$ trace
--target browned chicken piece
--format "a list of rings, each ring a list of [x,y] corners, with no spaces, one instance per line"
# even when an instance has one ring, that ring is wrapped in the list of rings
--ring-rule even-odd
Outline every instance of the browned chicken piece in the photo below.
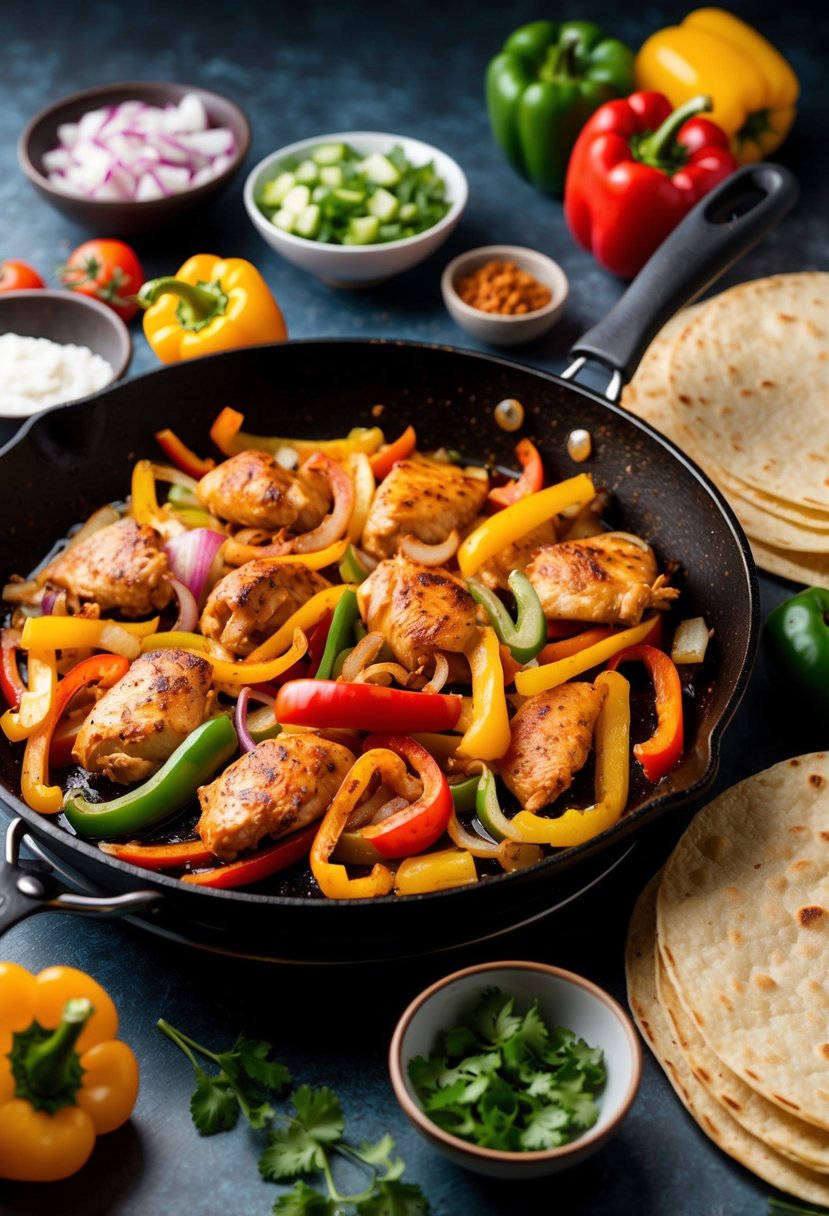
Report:
[[[196,829],[204,844],[219,858],[232,861],[240,852],[253,848],[266,836],[279,837],[307,825],[323,815],[356,760],[350,749],[310,733],[283,734],[263,742],[229,766],[216,780],[197,790],[202,812]]]
[[[261,558],[246,563],[222,578],[210,592],[201,616],[200,627],[202,634],[216,640],[237,655],[248,655],[287,621],[293,613],[319,591],[330,585],[325,578],[300,563],[277,564]]]
[[[528,564],[542,545],[556,543],[555,523],[551,520],[544,523],[502,550],[482,566],[474,577],[493,590],[508,590],[508,578],[510,573],[515,570],[525,571]]]
[[[82,725],[73,749],[73,758],[88,771],[103,774],[119,784],[131,784],[151,776],[207,715],[213,668],[207,660],[180,649],[149,651],[135,659],[126,675],[103,694]]]
[[[488,490],[488,479],[469,475],[452,463],[430,463],[402,460],[396,463],[377,489],[362,536],[362,548],[377,559],[389,558],[395,554],[402,539],[409,534],[428,544],[437,544],[445,540],[453,529],[464,530],[475,518],[484,503]]]
[[[659,575],[653,551],[612,532],[575,541],[541,546],[526,572],[539,597],[547,620],[570,620],[596,623],[637,625],[647,609],[664,609],[680,592],[665,584],[665,575]]]
[[[173,594],[167,578],[168,563],[157,532],[148,525],[139,525],[134,519],[127,517],[101,529],[86,539],[60,553],[40,574],[39,580],[64,588],[82,600],[95,601],[102,610],[117,608],[126,616],[139,617],[148,615],[166,606]]]
[[[499,771],[506,785],[526,810],[537,811],[553,802],[570,786],[575,775],[584,765],[591,750],[594,726],[606,696],[606,690],[584,681],[564,684],[526,699],[511,722],[511,745],[499,764]]]
[[[457,654],[464,652],[474,639],[477,630],[475,602],[462,579],[443,569],[421,565],[400,556],[380,563],[360,586],[357,594],[360,611],[369,631],[381,631],[398,661],[412,672],[439,651]]]
[[[208,472],[198,483],[196,493],[201,503],[216,516],[235,524],[274,531],[288,526],[299,532],[313,529],[321,522],[328,510],[327,485],[320,478],[303,477],[284,467],[269,453],[257,449],[239,453],[224,461]]]

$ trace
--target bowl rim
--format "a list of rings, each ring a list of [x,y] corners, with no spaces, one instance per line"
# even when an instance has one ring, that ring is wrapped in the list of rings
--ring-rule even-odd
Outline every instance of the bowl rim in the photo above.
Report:
[[[200,86],[177,81],[141,80],[105,82],[68,94],[42,108],[31,117],[20,134],[17,144],[17,154],[19,166],[32,183],[45,192],[63,199],[71,199],[81,204],[105,211],[135,206],[146,207],[168,203],[176,199],[200,198],[238,171],[248,154],[252,139],[252,126],[246,112],[238,103],[228,96]],[[58,189],[36,165],[29,152],[30,141],[35,130],[45,122],[58,116],[63,109],[112,92],[124,93],[123,100],[130,100],[126,90],[171,90],[180,97],[194,92],[206,103],[216,100],[233,111],[240,128],[240,137],[230,164],[214,178],[196,187],[159,199],[137,200],[100,200],[72,194]]]
[[[448,308],[449,298],[460,315],[475,323],[489,322],[509,328],[537,321],[557,312],[565,305],[569,295],[569,278],[559,263],[543,252],[530,247],[505,244],[493,244],[471,248],[455,256],[445,267],[441,275],[441,291]],[[456,283],[465,264],[481,261],[510,258],[518,263],[528,255],[539,260],[546,268],[552,281],[552,291],[551,300],[541,308],[522,314],[489,313],[467,304],[458,293]]]
[[[325,133],[295,141],[266,155],[248,172],[243,189],[243,202],[250,218],[262,234],[275,235],[279,241],[298,249],[316,249],[331,255],[354,258],[369,251],[376,255],[381,251],[415,247],[418,243],[424,243],[456,223],[467,204],[469,192],[468,180],[461,166],[450,154],[418,137],[373,130],[353,130]],[[254,193],[255,180],[273,164],[306,148],[329,142],[347,142],[367,137],[387,140],[392,147],[395,142],[402,144],[416,145],[427,153],[442,158],[451,165],[457,176],[459,190],[456,198],[450,200],[450,208],[441,219],[421,233],[391,241],[360,245],[345,245],[318,241],[285,232],[269,222],[256,203]]]
[[[532,960],[507,959],[476,964],[455,971],[432,983],[414,997],[397,1020],[388,1051],[388,1066],[394,1092],[405,1114],[425,1135],[438,1140],[450,1150],[481,1160],[514,1165],[555,1161],[582,1155],[585,1150],[599,1143],[616,1129],[628,1112],[639,1089],[643,1067],[643,1054],[640,1041],[630,1017],[615,998],[597,984],[570,970]],[[403,1039],[413,1020],[431,998],[442,990],[465,978],[503,970],[532,971],[572,984],[603,1004],[612,1013],[623,1030],[630,1052],[630,1075],[624,1096],[607,1123],[600,1127],[596,1125],[569,1143],[549,1149],[520,1152],[483,1147],[445,1131],[432,1121],[410,1094],[406,1081],[405,1063],[402,1058]]]

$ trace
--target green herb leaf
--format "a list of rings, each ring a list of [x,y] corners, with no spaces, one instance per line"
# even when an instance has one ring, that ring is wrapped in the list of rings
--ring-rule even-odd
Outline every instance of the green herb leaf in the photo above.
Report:
[[[309,1187],[303,1181],[298,1181],[292,1190],[279,1196],[273,1207],[274,1216],[337,1216],[339,1209],[337,1203],[332,1199]]]
[[[320,1143],[311,1133],[296,1120],[292,1120],[285,1126],[271,1130],[268,1136],[268,1143],[259,1158],[259,1172],[264,1179],[272,1181],[293,1177],[299,1174],[315,1172],[323,1168],[326,1158]]]
[[[190,1100],[190,1109],[194,1124],[201,1135],[210,1135],[229,1130],[236,1125],[239,1113],[239,1106],[236,1095],[224,1076],[209,1077],[202,1069],[196,1071],[196,1087]]]
[[[400,1178],[404,1172],[405,1166],[402,1158],[392,1156],[395,1146],[395,1140],[387,1134],[374,1143],[364,1142],[359,1149],[353,1150],[356,1156],[368,1165],[376,1168],[382,1168],[383,1172],[379,1180],[392,1181]]]
[[[292,1083],[291,1073],[282,1063],[273,1059],[271,1055],[273,1049],[271,1044],[265,1041],[255,1041],[240,1035],[234,1047],[234,1052],[238,1053],[239,1063],[248,1077],[259,1082],[277,1096],[285,1092]]]
[[[363,1216],[424,1216],[429,1210],[428,1201],[419,1187],[413,1184],[404,1183],[398,1180],[378,1181],[372,1194],[355,1204],[356,1210]]]
[[[326,1087],[315,1089],[303,1084],[292,1096],[298,1119],[312,1137],[322,1144],[335,1144],[342,1136],[345,1123],[339,1099],[333,1091]]]

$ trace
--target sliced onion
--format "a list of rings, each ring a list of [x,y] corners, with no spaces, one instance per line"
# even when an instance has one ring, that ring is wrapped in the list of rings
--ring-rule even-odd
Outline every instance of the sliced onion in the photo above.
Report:
[[[424,685],[421,691],[428,693],[439,693],[444,686],[448,678],[449,672],[449,664],[446,655],[441,652],[436,652],[434,657],[435,659],[435,668],[433,676],[429,682]]]
[[[382,633],[378,631],[373,631],[366,634],[356,645],[343,663],[341,675],[344,682],[354,682],[367,666],[377,658],[384,644],[384,638]]]
[[[248,721],[248,707],[251,700],[257,701],[273,709],[274,703],[274,696],[249,686],[244,686],[239,692],[234,711],[234,724],[240,745],[244,751],[248,752],[254,750],[257,744],[250,732]]]
[[[399,552],[410,560],[426,566],[442,566],[447,564],[456,553],[460,542],[460,537],[457,529],[453,529],[444,541],[438,544],[427,544],[411,534],[406,535],[399,544]]]
[[[178,604],[178,616],[172,628],[175,631],[194,632],[197,626],[199,617],[197,602],[188,586],[176,578],[169,578],[168,581],[176,597]]]
[[[206,528],[194,528],[170,539],[164,547],[173,577],[185,585],[198,603],[203,593],[208,575],[219,548],[228,539],[222,534]]]
[[[447,833],[457,847],[467,850],[475,857],[484,858],[497,858],[499,854],[499,844],[491,839],[483,837],[466,829],[459,819],[454,809],[450,816],[447,826]]]
[[[612,531],[603,533],[603,538],[612,537],[628,541],[646,552],[650,551],[650,545],[640,537],[635,534],[624,531]]]
[[[346,533],[355,503],[355,491],[353,482],[341,465],[323,453],[316,452],[302,466],[300,473],[321,471],[327,476],[333,499],[332,509],[319,526],[297,538],[294,545],[294,551],[298,553],[314,552],[326,548],[338,540]]]
[[[196,479],[171,465],[161,464],[153,462],[153,473],[156,480],[183,487],[197,498],[196,492],[198,483]]]
[[[235,538],[229,538],[226,543],[224,551],[224,559],[230,566],[240,566],[251,560],[250,545],[241,543]],[[271,557],[284,556],[290,554],[294,551],[294,539],[290,539],[282,541],[276,541],[268,545],[255,545],[257,557]]]
[[[402,665],[390,662],[375,664],[364,669],[353,682],[362,683],[381,683],[388,684],[395,681],[404,687],[410,674]]]
[[[376,813],[393,795],[393,791],[387,786],[381,783],[371,796],[354,808],[347,821],[347,830],[355,831],[372,822]]]
[[[19,582],[10,582],[3,587],[2,596],[3,600],[15,604],[25,604],[29,605],[41,603],[41,598],[44,593],[39,582],[35,580],[28,580]]]
[[[674,663],[681,664],[691,664],[703,662],[709,641],[713,633],[708,627],[703,616],[682,620],[677,627],[672,643],[671,652],[671,657]]]

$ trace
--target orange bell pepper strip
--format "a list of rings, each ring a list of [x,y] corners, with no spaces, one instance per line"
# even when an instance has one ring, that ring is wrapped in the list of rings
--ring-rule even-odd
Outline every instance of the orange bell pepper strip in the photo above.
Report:
[[[351,453],[360,452],[370,454],[377,451],[385,437],[379,427],[353,428],[345,438],[329,440],[304,439],[258,435],[241,431],[245,415],[229,407],[224,407],[212,424],[210,431],[210,438],[223,454],[229,457],[248,450],[263,450],[274,454],[285,447],[295,451],[301,462],[319,451],[336,460],[345,460]]]
[[[211,254],[197,254],[187,260],[174,277],[166,276],[144,283],[137,294],[138,303],[144,309],[143,326],[148,343],[158,358],[166,364],[241,347],[284,341],[288,335],[282,312],[261,274],[251,263],[239,258],[222,259]]]
[[[371,469],[376,480],[379,481],[386,477],[396,462],[409,456],[415,450],[417,439],[416,432],[413,426],[408,425],[398,438],[390,444],[385,445],[370,458]]]
[[[64,795],[62,787],[48,784],[49,753],[53,734],[60,719],[77,693],[94,682],[105,688],[111,687],[128,672],[130,664],[128,659],[119,655],[103,654],[89,657],[76,665],[57,684],[50,711],[42,722],[27,739],[21,774],[21,793],[28,806],[42,814],[57,814],[63,806]]]
[[[104,842],[98,844],[100,850],[117,859],[146,869],[159,870],[182,868],[187,865],[206,865],[214,859],[214,854],[198,839],[179,842],[154,845],[143,845],[135,840],[124,844]]]
[[[97,1136],[115,1130],[128,1120],[137,1099],[139,1076],[137,1060],[128,1045],[116,1038],[119,1017],[110,996],[92,977],[71,967],[52,966],[36,975],[11,962],[0,962],[0,1178],[28,1182],[59,1181],[77,1172],[91,1156]]]
[[[553,663],[578,653],[617,633],[617,629],[613,626],[595,626],[584,630],[577,634],[547,643],[536,657],[540,665]]]
[[[521,477],[512,480],[501,486],[496,486],[488,492],[487,501],[498,508],[503,508],[531,494],[538,492],[543,488],[544,476],[543,462],[539,451],[529,438],[522,438],[515,447],[515,454],[522,468]]]
[[[0,688],[9,708],[15,711],[19,707],[21,696],[26,690],[26,686],[20,675],[17,660],[17,653],[20,648],[21,635],[19,630],[8,627],[0,630]]]
[[[200,458],[188,447],[184,443],[176,433],[169,427],[155,432],[155,438],[167,457],[177,469],[198,480],[215,467],[216,462],[212,457]]]
[[[208,870],[185,874],[181,880],[187,884],[214,889],[230,889],[259,882],[307,857],[319,826],[315,821],[301,830],[250,856],[231,863],[215,866]]]
[[[639,660],[644,663],[653,684],[658,727],[649,739],[634,746],[633,753],[640,764],[648,781],[656,783],[677,764],[682,754],[684,728],[681,680],[676,665],[666,653],[652,646],[643,644],[629,647],[613,656],[607,664],[609,670],[616,670],[618,664],[628,661]]]

